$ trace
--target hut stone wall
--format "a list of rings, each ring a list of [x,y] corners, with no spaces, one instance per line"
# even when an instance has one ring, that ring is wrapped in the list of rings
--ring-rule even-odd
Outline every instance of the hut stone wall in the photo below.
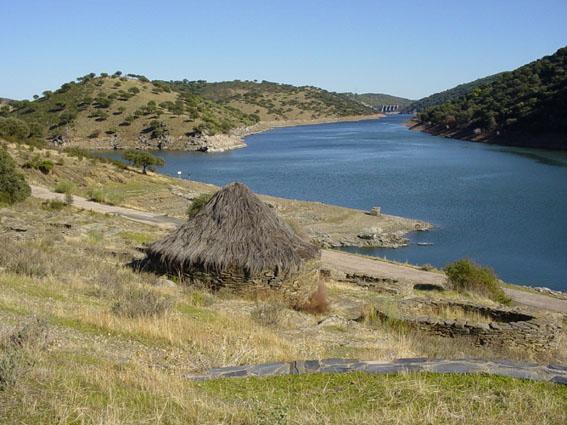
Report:
[[[285,298],[294,303],[301,304],[306,302],[313,293],[317,290],[320,279],[319,273],[320,265],[320,261],[316,260],[312,260],[305,263],[299,272],[292,275],[276,275],[275,270],[271,269],[249,276],[242,270],[235,268],[218,272],[213,272],[201,270],[195,268],[183,275],[193,284],[203,285],[215,290],[226,288],[238,294],[254,294],[255,292],[267,290],[276,290],[281,292]]]

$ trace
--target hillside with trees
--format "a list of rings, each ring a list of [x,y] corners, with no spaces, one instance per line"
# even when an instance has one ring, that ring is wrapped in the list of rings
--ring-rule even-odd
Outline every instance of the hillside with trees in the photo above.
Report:
[[[86,148],[141,148],[205,150],[222,150],[243,146],[239,136],[232,134],[237,130],[248,128],[260,122],[289,121],[307,122],[373,114],[373,109],[341,95],[313,87],[297,87],[278,83],[241,81],[210,83],[202,81],[152,81],[141,75],[132,74],[124,75],[119,71],[111,75],[91,73],[63,85],[57,90],[44,92],[30,100],[15,101],[0,106],[0,136],[10,139],[22,139],[51,140],[54,144],[76,145]],[[216,136],[216,148],[206,143]]]
[[[265,81],[232,81],[220,82],[192,81],[184,80],[182,81],[153,81],[161,87],[168,87],[180,93],[198,95],[232,109],[236,109],[254,117],[259,121],[316,120],[334,119],[348,116],[367,115],[375,113],[373,109],[343,95],[310,86],[296,86]]]
[[[112,75],[104,74],[89,74],[63,85],[55,91],[47,91],[35,96],[33,101],[25,100],[5,105],[0,110],[0,117],[10,120],[19,119],[20,134],[27,132],[29,137],[46,138],[62,143],[69,141],[82,142],[84,146],[97,147],[97,143],[125,143],[131,145],[132,141],[150,145],[161,145],[196,134],[207,134],[228,133],[231,129],[256,123],[256,118],[233,108],[229,108],[192,93],[179,93],[164,85],[156,85],[143,76],[133,75],[123,76],[119,71]]]
[[[567,149],[567,68],[567,46],[560,49],[554,54],[532,62],[513,71],[500,74],[491,82],[477,87],[466,94],[446,103],[429,108],[418,114],[418,118],[425,131],[435,134],[470,140],[510,145],[543,148]]]
[[[365,93],[361,94],[353,93],[343,93],[343,95],[360,103],[371,107],[379,111],[383,105],[399,105],[400,109],[405,109],[411,104],[416,102],[410,99],[399,97],[381,93]]]
[[[420,112],[428,108],[442,104],[451,101],[467,94],[477,87],[490,83],[498,78],[501,74],[500,73],[485,77],[466,83],[458,85],[453,88],[437,93],[431,95],[410,103],[403,108],[402,113],[407,113]]]

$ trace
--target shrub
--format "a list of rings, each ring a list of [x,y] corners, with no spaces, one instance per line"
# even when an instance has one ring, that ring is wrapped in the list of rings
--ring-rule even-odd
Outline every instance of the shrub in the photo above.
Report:
[[[111,205],[116,205],[122,201],[122,197],[115,193],[106,190],[102,187],[92,187],[87,190],[87,196],[88,200],[100,203]]]
[[[321,314],[327,312],[329,308],[329,303],[328,299],[325,285],[321,282],[319,282],[317,290],[312,294],[306,303],[302,305],[296,306],[296,309],[307,313],[316,314]]]
[[[3,248],[0,251],[0,267],[2,267],[8,272],[33,277],[43,277],[51,273],[55,264],[43,250],[31,243],[27,243],[15,242],[9,238],[5,237],[0,239],[0,244]]]
[[[63,193],[67,194],[68,193],[72,193],[75,187],[74,183],[69,181],[61,181],[56,184],[54,191],[57,193]]]
[[[500,282],[495,274],[490,268],[480,266],[468,259],[461,259],[446,266],[445,270],[450,284],[459,292],[466,293],[468,292],[477,294],[501,303],[509,303],[509,299],[505,295]]]
[[[121,292],[118,296],[118,300],[112,305],[112,312],[117,315],[131,318],[144,317],[155,317],[160,316],[171,310],[173,303],[171,298],[161,295],[150,288],[140,287],[138,288],[130,288]]]
[[[11,117],[6,118],[0,117],[0,137],[20,139],[26,138],[29,135],[30,131],[28,124],[24,121]]]
[[[24,176],[17,172],[16,164],[9,154],[5,149],[0,148],[0,203],[12,204],[24,200],[31,194],[31,190],[24,177]]]
[[[187,210],[187,216],[190,218],[194,217],[212,197],[214,193],[202,193],[204,194],[200,194],[197,198],[193,199]]]
[[[275,302],[265,303],[265,302],[257,305],[251,312],[251,318],[256,322],[264,326],[275,326],[279,324],[283,317],[286,308],[285,304],[279,302]]]
[[[59,211],[63,209],[65,207],[66,203],[62,201],[54,199],[52,200],[47,200],[43,202],[42,203],[42,208],[46,210]]]
[[[69,192],[67,193],[65,193],[64,202],[67,206],[69,206],[73,204],[74,200],[73,195]]]
[[[44,174],[49,174],[52,170],[55,164],[50,160],[46,159],[42,159],[38,154],[30,161],[26,162],[23,166],[25,168],[29,168],[37,170]]]

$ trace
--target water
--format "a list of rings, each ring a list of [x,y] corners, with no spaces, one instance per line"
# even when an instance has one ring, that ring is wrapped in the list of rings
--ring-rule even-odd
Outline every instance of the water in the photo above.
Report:
[[[391,116],[381,120],[317,125],[278,129],[247,137],[248,148],[220,154],[165,152],[160,154],[167,162],[161,171],[174,176],[180,170],[183,177],[222,185],[236,180],[244,182],[257,192],[295,199],[313,200],[367,210],[379,205],[384,213],[430,221],[435,227],[433,231],[413,234],[411,246],[398,249],[370,249],[352,248],[348,250],[419,264],[431,264],[438,267],[465,256],[491,267],[506,281],[567,290],[567,153],[492,146],[441,138],[409,130],[401,124],[408,116]],[[415,242],[431,242],[433,246],[417,246]]]

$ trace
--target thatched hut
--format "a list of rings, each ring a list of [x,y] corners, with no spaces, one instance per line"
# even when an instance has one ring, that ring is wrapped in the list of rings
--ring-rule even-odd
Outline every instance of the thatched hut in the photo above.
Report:
[[[282,288],[285,294],[300,302],[316,290],[318,279],[318,261],[321,253],[318,248],[302,239],[282,220],[278,217],[277,213],[241,183],[232,183],[213,195],[198,213],[165,238],[152,244],[147,251],[147,264],[156,270],[186,277],[191,281],[202,283],[214,288],[229,287],[241,292],[260,288]]]

